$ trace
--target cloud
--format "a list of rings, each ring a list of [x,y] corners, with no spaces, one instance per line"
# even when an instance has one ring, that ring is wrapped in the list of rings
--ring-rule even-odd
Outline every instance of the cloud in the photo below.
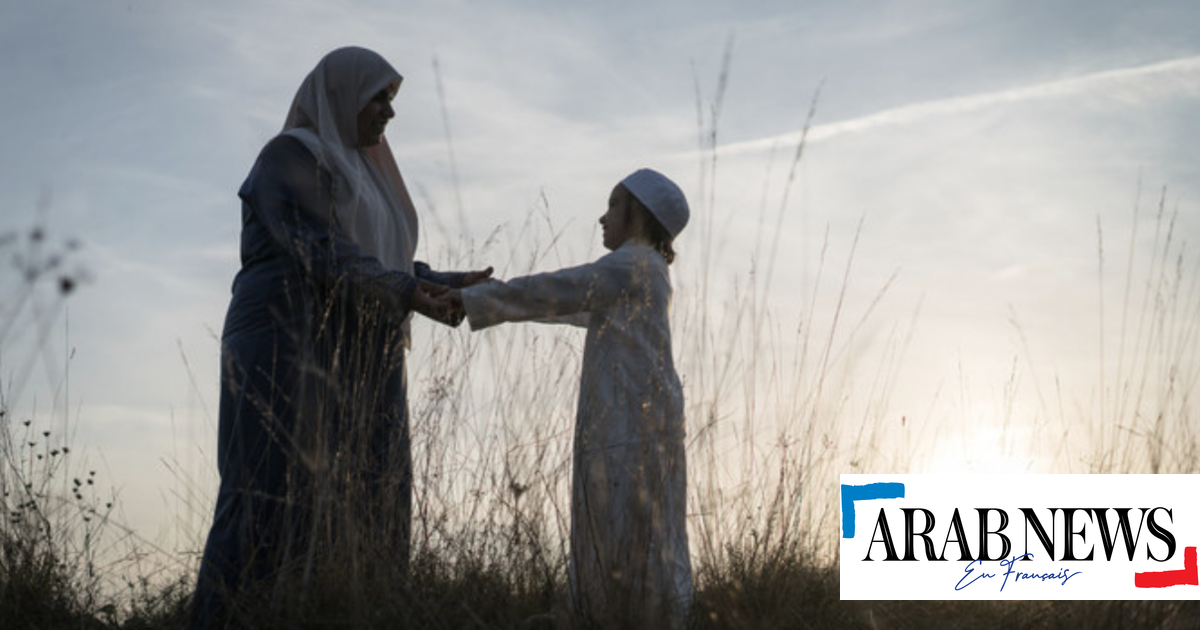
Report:
[[[1163,90],[1171,92],[1184,91],[1193,94],[1199,92],[1194,74],[1200,74],[1200,56],[1189,56],[1140,66],[1110,70],[988,93],[922,102],[885,110],[862,117],[814,126],[808,131],[807,142],[819,142],[850,134],[862,133],[879,128],[906,125],[946,116],[966,114],[997,107],[1045,99],[1061,98],[1108,89],[1108,98],[1127,102],[1138,100],[1144,95]],[[721,147],[722,152],[731,154],[769,150],[781,145],[793,145],[800,140],[801,132],[793,132],[768,138],[734,143]]]

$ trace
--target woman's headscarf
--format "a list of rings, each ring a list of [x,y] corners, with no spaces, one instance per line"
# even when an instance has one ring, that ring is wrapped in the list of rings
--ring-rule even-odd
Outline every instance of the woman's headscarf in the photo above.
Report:
[[[417,219],[414,207],[386,140],[370,147],[359,147],[357,117],[364,107],[382,90],[387,89],[393,97],[403,78],[383,57],[365,48],[343,47],[328,53],[307,76],[296,93],[284,126],[284,133],[301,140],[334,177],[335,218],[346,236],[360,247],[363,253],[378,258],[385,267],[412,273],[414,252],[417,242]]]

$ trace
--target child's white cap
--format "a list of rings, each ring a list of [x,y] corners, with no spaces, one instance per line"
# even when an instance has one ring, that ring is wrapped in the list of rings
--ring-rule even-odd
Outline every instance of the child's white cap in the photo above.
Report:
[[[647,168],[642,168],[629,175],[621,182],[651,213],[662,225],[672,237],[676,237],[687,224],[690,214],[688,203],[681,189],[671,180],[657,171]]]

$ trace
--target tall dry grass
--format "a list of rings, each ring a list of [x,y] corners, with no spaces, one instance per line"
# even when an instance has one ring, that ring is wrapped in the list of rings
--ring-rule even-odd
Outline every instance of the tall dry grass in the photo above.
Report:
[[[1091,398],[1094,409],[1087,415],[1091,452],[1086,460],[1087,472],[1194,473],[1200,471],[1200,437],[1194,424],[1200,391],[1200,263],[1183,234],[1177,230],[1181,210],[1178,201],[1172,202],[1164,188],[1152,210],[1152,219],[1142,219],[1147,210],[1135,205],[1130,224],[1125,262],[1117,271],[1117,278],[1124,281],[1117,314],[1110,311],[1104,293],[1109,266],[1105,228],[1097,219],[1100,336],[1097,386]],[[1147,256],[1136,255],[1146,249],[1139,241],[1146,226],[1152,232]],[[1115,323],[1117,334],[1109,332]]]
[[[145,541],[114,519],[115,496],[73,445],[72,434],[77,419],[69,417],[70,387],[70,354],[58,354],[56,340],[58,328],[69,343],[68,298],[90,278],[78,258],[79,242],[54,240],[40,220],[29,229],[0,235],[0,330],[0,437],[0,625],[6,628],[96,628],[112,626],[130,613],[153,623],[169,619],[187,595],[176,578],[156,582],[154,569],[142,564]]]

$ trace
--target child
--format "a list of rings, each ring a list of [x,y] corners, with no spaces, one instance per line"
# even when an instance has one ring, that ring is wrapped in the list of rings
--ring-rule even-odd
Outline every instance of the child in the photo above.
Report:
[[[668,312],[672,293],[668,267],[674,257],[672,242],[688,222],[689,208],[680,188],[656,170],[640,169],[615,186],[602,219],[604,246],[612,252],[592,263],[551,272],[473,286],[450,293],[450,302],[461,303],[473,331],[504,322],[554,319],[588,327],[583,359],[574,443],[569,575],[572,603],[581,619],[604,628],[682,628],[693,591],[686,528],[686,471],[682,388],[673,364]]]

